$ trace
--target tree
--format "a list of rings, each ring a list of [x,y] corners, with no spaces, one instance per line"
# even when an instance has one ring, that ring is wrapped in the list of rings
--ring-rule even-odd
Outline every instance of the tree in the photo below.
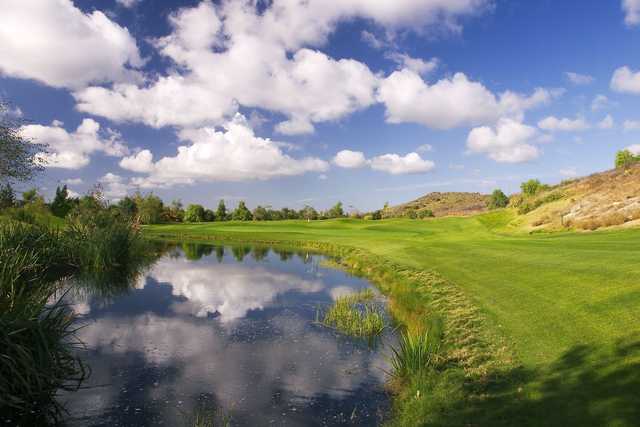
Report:
[[[417,219],[418,217],[418,215],[415,209],[409,209],[405,212],[405,216],[411,219]]]
[[[327,216],[330,218],[339,218],[344,216],[344,214],[342,202],[338,202],[328,211]]]
[[[21,133],[21,122],[11,119],[9,106],[4,102],[0,101],[0,182],[9,183],[13,181],[28,181],[38,172],[42,171],[44,167],[44,158],[39,154],[45,151],[46,145],[35,143],[24,138]]]
[[[204,221],[205,211],[204,206],[197,204],[190,204],[187,208],[185,212],[184,219],[187,222],[200,222]]]
[[[139,221],[144,224],[158,224],[161,220],[164,206],[162,200],[157,196],[155,196],[152,192],[144,196],[138,192],[134,197],[138,212]]]
[[[204,221],[208,222],[212,222],[216,220],[215,212],[213,210],[209,209],[205,209],[204,217]]]
[[[509,203],[509,199],[501,189],[495,189],[492,194],[491,197],[487,203],[488,209],[495,209],[502,208],[506,207]]]
[[[252,220],[252,214],[246,206],[244,201],[240,201],[237,208],[233,211],[232,218],[233,220],[244,221],[248,221]]]
[[[257,206],[253,211],[253,219],[257,221],[262,221],[269,220],[271,219],[268,211],[265,207],[259,206]]]
[[[68,195],[68,190],[66,184],[62,187],[57,187],[55,197],[51,204],[50,208],[53,214],[58,217],[63,218],[69,213],[73,206],[71,201]]]
[[[427,218],[431,218],[436,217],[431,209],[422,209],[417,212],[417,217],[421,219]]]
[[[527,181],[522,183],[521,186],[522,193],[527,196],[533,196],[543,189],[544,189],[544,187],[540,182],[539,180],[535,179],[531,179]]]
[[[633,164],[640,161],[640,155],[635,155],[627,149],[621,150],[616,153],[615,164],[615,168],[628,168]]]
[[[318,214],[316,210],[312,207],[308,205],[304,205],[306,206],[301,210],[299,215],[300,217],[309,221],[318,219]]]
[[[126,218],[131,219],[135,218],[137,214],[137,208],[135,200],[129,196],[125,196],[124,198],[120,200],[117,204],[117,208],[120,210],[121,214],[125,216]]]
[[[216,215],[215,215],[218,221],[223,221],[227,220],[227,211],[226,206],[224,200],[220,200],[216,211]]]
[[[16,203],[15,193],[12,187],[8,182],[0,190],[0,209],[4,209],[14,207]]]

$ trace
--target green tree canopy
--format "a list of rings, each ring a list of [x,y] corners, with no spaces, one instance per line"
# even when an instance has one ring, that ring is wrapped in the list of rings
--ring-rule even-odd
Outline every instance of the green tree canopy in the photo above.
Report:
[[[330,218],[339,218],[344,216],[343,204],[339,201],[328,211],[327,216]]]
[[[62,187],[57,187],[55,196],[52,202],[50,207],[53,214],[58,217],[62,218],[66,217],[73,207],[73,204],[68,194],[68,190],[66,184]]]
[[[253,217],[251,212],[246,206],[244,201],[240,201],[237,208],[234,210],[232,216],[233,220],[246,221],[250,221]]]
[[[633,164],[640,161],[640,155],[634,155],[630,150],[626,149],[625,150],[621,150],[616,153],[615,164],[615,168],[628,168]]]
[[[0,188],[0,209],[4,209],[9,208],[15,206],[16,202],[15,192],[10,184],[6,183],[5,185]]]
[[[216,219],[219,221],[225,221],[227,218],[227,211],[226,206],[224,200],[220,200],[216,211]]]
[[[539,180],[535,179],[531,179],[527,181],[522,183],[521,186],[522,193],[527,196],[533,196],[543,189],[544,189],[544,186]]]
[[[188,222],[200,222],[204,221],[205,214],[205,210],[203,206],[198,204],[190,204],[185,211],[184,220]]]
[[[509,203],[509,199],[501,189],[497,189],[493,191],[490,199],[487,203],[488,209],[495,209],[502,208],[506,207]]]
[[[163,201],[152,193],[150,193],[145,196],[137,192],[134,199],[138,212],[139,221],[144,224],[158,224],[161,220],[164,206]]]

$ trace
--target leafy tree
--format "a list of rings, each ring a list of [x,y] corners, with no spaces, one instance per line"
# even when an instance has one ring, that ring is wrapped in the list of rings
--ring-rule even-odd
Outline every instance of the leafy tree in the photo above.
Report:
[[[8,182],[0,189],[0,209],[4,209],[14,207],[16,203],[15,193],[12,187]]]
[[[615,168],[628,168],[633,164],[640,161],[640,155],[635,155],[627,149],[621,150],[616,153],[615,164]]]
[[[253,219],[257,221],[263,221],[270,220],[271,218],[268,211],[265,207],[259,206],[257,206],[253,211]]]
[[[502,190],[498,189],[493,191],[490,199],[487,203],[488,209],[495,209],[502,208],[506,207],[509,203],[509,199]]]
[[[68,195],[68,190],[66,184],[62,187],[57,187],[55,197],[51,204],[50,208],[53,214],[58,217],[63,218],[72,210],[73,204],[71,200]]]
[[[381,210],[377,210],[371,213],[371,219],[374,220],[381,220],[382,218],[382,212]]]
[[[431,209],[424,209],[417,212],[417,217],[421,219],[436,217]]]
[[[416,210],[412,209],[408,209],[405,213],[405,216],[411,219],[416,219],[418,218],[418,214],[417,214]]]
[[[522,193],[527,196],[534,196],[540,191],[544,189],[544,187],[539,180],[535,179],[531,179],[527,181],[522,183],[521,186]]]
[[[42,196],[39,196],[36,188],[33,188],[23,192],[22,197],[24,205],[25,204],[35,203],[38,199],[38,198]]]
[[[204,217],[204,221],[208,222],[212,222],[216,220],[215,212],[213,210],[209,209],[205,209]]]
[[[9,106],[4,102],[0,101],[0,182],[8,183],[12,181],[28,181],[38,172],[43,171],[44,163],[43,157],[39,153],[46,151],[46,145],[35,143],[24,138],[21,133],[21,122],[11,119],[9,112]]]
[[[224,200],[220,200],[216,211],[216,215],[215,215],[218,221],[225,221],[227,218],[227,211],[226,206]]]
[[[344,216],[344,211],[342,206],[343,206],[342,202],[338,202],[328,211],[327,216],[330,218],[339,218]]]
[[[184,219],[187,222],[200,222],[204,221],[205,211],[204,206],[197,204],[190,204],[187,208],[185,212]]]
[[[246,206],[244,201],[240,201],[237,208],[234,210],[232,216],[233,220],[245,221],[249,221],[252,220],[252,214]]]
[[[138,211],[135,200],[128,196],[126,196],[117,203],[117,207],[122,215],[129,219],[132,219],[136,217]]]
[[[308,221],[314,220],[318,219],[318,212],[312,207],[308,205],[304,205],[306,206],[301,210],[299,215],[302,219],[306,219]]]
[[[158,224],[161,220],[164,206],[163,201],[152,193],[150,193],[144,196],[138,192],[134,197],[138,212],[139,221],[144,224]]]

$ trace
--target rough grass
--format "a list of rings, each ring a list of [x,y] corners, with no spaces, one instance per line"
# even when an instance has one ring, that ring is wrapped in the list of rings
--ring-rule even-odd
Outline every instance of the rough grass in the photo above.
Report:
[[[366,289],[358,292],[338,297],[334,303],[330,306],[326,312],[322,314],[318,313],[317,317],[321,317],[321,323],[327,326],[335,329],[347,335],[373,340],[383,332],[385,328],[385,321],[383,309],[371,301],[376,297],[371,289]]]
[[[635,425],[640,417],[640,263],[640,230],[582,233],[565,233],[524,235],[509,232],[514,213],[507,210],[469,218],[443,218],[430,221],[392,220],[377,221],[339,220],[311,222],[291,221],[268,223],[224,223],[154,226],[144,229],[148,235],[164,238],[218,239],[299,245],[337,256],[342,267],[371,279],[390,299],[392,314],[412,332],[425,330],[432,315],[443,316],[442,370],[418,375],[400,388],[393,423],[400,425],[525,425],[561,425],[566,426]]]

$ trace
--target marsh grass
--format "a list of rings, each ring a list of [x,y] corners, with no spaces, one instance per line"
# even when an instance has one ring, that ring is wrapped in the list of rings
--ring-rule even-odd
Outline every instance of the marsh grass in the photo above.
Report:
[[[187,418],[186,427],[229,427],[231,424],[231,416],[225,412],[207,409],[201,407],[196,409],[192,415]]]
[[[324,314],[317,313],[316,318],[321,319],[320,322],[326,326],[334,328],[339,331],[350,336],[373,339],[381,334],[385,328],[385,315],[383,309],[374,302],[375,295],[371,289],[365,289],[356,293],[340,296]]]
[[[398,339],[397,345],[391,347],[392,354],[390,360],[391,371],[389,372],[394,379],[405,380],[422,374],[424,370],[433,367],[436,361],[441,344],[442,338],[442,319],[437,317],[429,321],[429,326],[427,330],[419,332],[414,332],[402,331]]]

